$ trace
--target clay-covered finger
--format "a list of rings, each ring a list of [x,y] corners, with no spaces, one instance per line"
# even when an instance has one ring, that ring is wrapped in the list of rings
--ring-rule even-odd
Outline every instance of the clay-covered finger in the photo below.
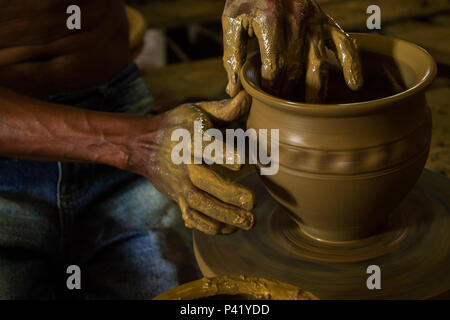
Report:
[[[228,122],[235,120],[243,116],[248,113],[251,103],[251,98],[246,92],[242,90],[232,99],[228,99],[219,101],[202,102],[198,104],[198,108],[199,107],[211,116],[214,120],[218,120]]]
[[[232,97],[236,96],[241,89],[241,85],[239,77],[239,73],[245,61],[247,52],[247,43],[248,39],[246,30],[241,17],[232,18],[224,15],[222,19],[224,52],[223,59],[224,65],[228,78],[228,84],[226,90],[228,94]]]
[[[306,103],[322,103],[326,96],[328,81],[328,73],[329,67],[325,45],[321,30],[313,31],[309,36],[309,40],[306,63],[306,78],[305,83]]]
[[[279,84],[279,76],[283,71],[285,63],[284,54],[282,45],[284,40],[283,35],[284,29],[276,15],[269,15],[262,13],[255,16],[252,23],[253,31],[258,40],[261,58],[261,82],[264,90],[265,90],[272,94],[278,95],[280,89],[277,83]]]
[[[254,193],[250,190],[239,184],[224,178],[217,173],[215,171],[201,165],[189,165],[188,168],[190,180],[196,187],[225,202],[244,209],[246,210],[250,210],[254,207],[255,201]]]
[[[235,226],[242,229],[248,230],[252,228],[255,222],[255,215],[249,211],[227,204],[211,196],[204,192],[197,190],[191,190],[186,194],[186,199],[189,206],[190,207],[214,219],[227,224]]]
[[[218,164],[233,171],[239,171],[245,162],[246,155],[245,152],[245,146],[240,146],[239,150],[235,144],[235,133],[228,139],[227,134],[217,129],[209,129],[204,133],[203,142],[203,162],[209,165]],[[225,135],[226,139],[223,139]]]
[[[206,234],[213,235],[217,235],[215,234],[221,233],[224,228],[223,224],[208,217],[189,207],[186,200],[180,199],[179,203],[182,213],[182,217],[185,222],[186,227],[190,228],[194,228]]]
[[[324,30],[329,42],[329,47],[334,52],[340,63],[342,68],[345,80],[349,88],[356,91],[363,86],[363,81],[362,70],[359,55],[355,39],[353,39],[344,31],[330,18],[330,22],[324,25]]]
[[[300,92],[303,92],[298,88],[300,84],[303,84],[302,78],[304,71],[304,64],[305,36],[305,30],[309,22],[310,16],[309,1],[297,0],[293,1],[285,1],[286,10],[289,16],[287,23],[287,31],[286,36],[289,41],[287,41],[286,56],[286,63],[284,72],[282,77],[281,97],[292,100],[300,99]],[[308,21],[306,21],[306,13],[308,13]]]
[[[228,145],[228,143],[223,141],[223,136],[220,141],[214,137],[210,137],[210,139],[205,138],[209,132],[208,130],[205,134],[203,142],[203,162],[209,165],[218,164],[230,170],[235,171],[239,171],[242,167],[245,160],[245,150],[240,152],[232,145]],[[222,134],[219,130],[215,129],[216,130]]]

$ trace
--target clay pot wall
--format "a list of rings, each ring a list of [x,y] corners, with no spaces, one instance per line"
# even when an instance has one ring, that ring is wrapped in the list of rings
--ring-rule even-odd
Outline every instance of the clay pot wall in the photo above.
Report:
[[[382,64],[384,60],[394,62],[397,73],[407,89],[393,96],[343,105],[315,105],[299,103],[275,98],[262,91],[259,86],[259,64],[257,55],[250,58],[242,70],[241,77],[245,89],[254,98],[247,125],[250,129],[280,129],[280,170],[276,175],[263,177],[263,181],[273,197],[293,213],[293,217],[305,232],[316,238],[331,241],[346,241],[362,238],[375,232],[387,219],[390,213],[411,190],[422,172],[428,155],[431,137],[431,114],[425,98],[425,90],[436,75],[436,66],[430,55],[418,46],[404,41],[379,35],[363,34],[354,34],[361,51],[377,55],[380,59],[363,61],[363,65]]]

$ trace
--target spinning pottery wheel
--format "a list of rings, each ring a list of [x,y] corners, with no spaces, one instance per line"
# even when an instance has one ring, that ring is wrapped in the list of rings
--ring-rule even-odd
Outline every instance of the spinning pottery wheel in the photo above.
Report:
[[[268,279],[248,277],[244,276],[223,276],[225,277],[205,278],[187,283],[168,291],[154,298],[154,300],[178,300],[221,299],[256,300],[317,300],[317,297],[312,294],[292,285]]]
[[[426,51],[412,43],[379,35],[353,34],[360,49],[366,84],[358,93],[347,92],[340,75],[334,78],[330,73],[330,98],[325,105],[313,105],[280,99],[269,95],[259,88],[259,75],[260,65],[258,57],[249,58],[241,72],[240,77],[245,90],[254,98],[246,127],[254,129],[279,130],[279,169],[276,174],[261,177],[255,172],[242,177],[238,181],[255,192],[258,206],[253,210],[258,221],[251,231],[240,231],[228,236],[208,236],[194,231],[194,247],[197,261],[204,276],[242,275],[269,278],[292,284],[312,293],[321,299],[426,299],[442,294],[450,289],[450,182],[447,178],[423,169],[428,155],[431,137],[431,117],[424,93],[436,74],[435,62]],[[381,289],[368,290],[367,281],[370,276],[367,272],[370,265],[379,266],[381,271]]]
[[[197,261],[204,276],[209,277],[228,275],[244,275],[270,278],[292,284],[311,292],[321,299],[424,299],[434,297],[450,289],[449,264],[450,260],[450,182],[447,178],[425,170],[416,187],[392,214],[387,226],[376,235],[362,240],[339,243],[320,242],[303,233],[288,216],[288,212],[279,205],[266,191],[255,171],[237,180],[255,192],[259,201],[254,211],[258,219],[257,225],[251,231],[240,231],[228,236],[210,236],[194,231],[194,248]],[[381,270],[381,290],[369,290],[365,284],[369,275],[366,271],[369,265],[378,265]]]

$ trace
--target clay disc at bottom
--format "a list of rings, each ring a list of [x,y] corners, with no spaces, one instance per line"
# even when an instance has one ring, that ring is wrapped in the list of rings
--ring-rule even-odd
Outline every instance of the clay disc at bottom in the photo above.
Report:
[[[229,275],[241,275],[263,277],[289,283],[311,292],[321,299],[425,299],[434,297],[450,289],[450,180],[443,176],[425,170],[417,185],[392,215],[387,227],[371,238],[340,244],[318,242],[301,233],[288,217],[286,211],[268,194],[255,171],[237,180],[255,192],[258,202],[254,212],[257,217],[257,224],[251,231],[239,231],[231,235],[223,236],[210,236],[194,231],[194,246],[196,258],[201,270],[206,277]],[[368,290],[367,281],[371,274],[367,274],[367,268],[372,265],[380,266],[381,273],[381,289]]]

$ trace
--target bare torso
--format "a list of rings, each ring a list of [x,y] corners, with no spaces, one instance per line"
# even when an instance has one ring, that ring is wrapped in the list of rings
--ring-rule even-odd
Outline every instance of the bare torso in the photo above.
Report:
[[[0,0],[0,86],[6,87],[21,93],[41,98],[53,94],[79,90],[100,84],[109,80],[130,61],[128,31],[128,27],[123,0],[24,0],[20,1],[12,0]],[[69,16],[66,12],[67,7],[75,4],[81,8],[81,30],[69,30],[66,26],[66,21]]]

